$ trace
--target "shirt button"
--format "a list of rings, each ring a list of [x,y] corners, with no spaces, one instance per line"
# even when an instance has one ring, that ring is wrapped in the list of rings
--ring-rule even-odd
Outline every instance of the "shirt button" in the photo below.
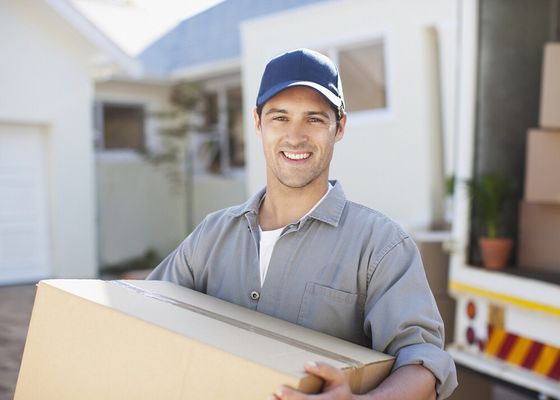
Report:
[[[259,292],[255,291],[252,291],[250,294],[251,299],[253,300],[257,300],[261,297],[260,296]]]

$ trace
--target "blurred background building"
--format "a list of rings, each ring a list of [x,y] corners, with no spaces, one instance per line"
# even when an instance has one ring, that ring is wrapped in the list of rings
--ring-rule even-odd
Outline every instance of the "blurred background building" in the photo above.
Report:
[[[458,392],[453,398],[533,398],[560,392],[560,344],[557,333],[560,310],[560,197],[539,198],[542,230],[527,215],[535,210],[524,180],[528,164],[544,158],[542,151],[528,159],[527,130],[534,127],[558,132],[560,123],[542,124],[543,93],[560,81],[559,75],[543,80],[543,48],[548,41],[560,41],[560,2],[556,0],[389,0],[236,0],[191,2],[188,10],[161,13],[149,8],[149,0],[21,0],[0,2],[0,285],[35,282],[43,278],[91,278],[112,272],[154,268],[209,212],[241,202],[265,185],[265,164],[251,115],[264,65],[271,57],[296,47],[310,47],[330,56],[340,67],[348,113],[347,134],[336,146],[330,178],[340,180],[349,198],[387,214],[412,233],[421,250],[429,280],[446,324],[447,339],[456,360],[469,367],[460,371],[468,392]],[[517,239],[505,273],[483,271],[477,239],[485,233],[481,207],[471,208],[465,182],[481,180],[488,172],[500,174],[515,184],[500,210],[502,234]],[[488,359],[489,319],[507,336],[513,331],[526,347],[533,343],[549,346],[537,373],[509,369]],[[527,246],[535,236],[551,263],[540,265],[537,257],[527,258]],[[558,187],[559,173],[552,161],[538,177],[547,176],[544,187]],[[546,108],[551,116],[560,115],[560,95],[549,92]],[[560,145],[548,144],[548,160],[560,160]],[[463,312],[470,303],[485,311],[470,319]],[[507,384],[493,386],[496,377]]]
[[[175,25],[143,49],[124,49],[114,43],[124,40],[109,28],[106,7],[115,7],[136,26],[134,2],[108,2],[51,0],[34,5],[26,1],[2,4],[3,32],[3,52],[10,61],[2,66],[3,91],[1,104],[3,167],[7,172],[2,178],[3,207],[1,281],[6,282],[49,276],[86,277],[145,258],[152,264],[171,250],[208,212],[239,202],[265,184],[264,162],[250,117],[261,73],[268,58],[295,47],[311,47],[331,56],[340,66],[349,110],[349,133],[337,148],[331,175],[342,182],[350,198],[385,212],[409,229],[427,230],[444,222],[444,176],[452,174],[454,151],[452,128],[456,60],[457,2],[435,1],[419,6],[407,5],[411,13],[397,12],[405,3],[320,1],[265,2],[233,0],[222,2]]]

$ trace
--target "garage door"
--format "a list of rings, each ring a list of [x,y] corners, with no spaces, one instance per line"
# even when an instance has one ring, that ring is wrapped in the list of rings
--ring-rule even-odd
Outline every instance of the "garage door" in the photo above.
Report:
[[[49,258],[49,234],[47,205],[46,140],[45,134],[39,126],[0,123],[0,284],[8,284],[35,280],[48,276],[50,271]]]

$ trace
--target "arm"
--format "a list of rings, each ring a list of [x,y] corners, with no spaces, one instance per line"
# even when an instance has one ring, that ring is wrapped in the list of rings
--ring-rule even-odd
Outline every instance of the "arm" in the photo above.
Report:
[[[194,289],[194,275],[188,261],[189,237],[188,237],[172,252],[148,275],[147,280],[158,280],[169,281],[182,286],[192,289]]]
[[[340,370],[324,363],[310,363],[305,366],[306,371],[319,377],[325,381],[324,393],[317,395],[307,395],[286,386],[282,387],[275,393],[273,398],[281,400],[310,400],[314,399],[321,400],[435,400],[436,396],[435,384],[436,380],[433,374],[427,369],[419,365],[407,365],[396,370],[375,389],[364,395],[352,395],[345,374]]]
[[[409,400],[436,400],[436,379],[430,371],[420,365],[407,365],[396,370],[376,388],[370,392],[362,395],[353,395],[350,391],[346,377],[342,371],[324,363],[310,363],[305,366],[305,370],[311,374],[316,375],[325,381],[324,393],[317,395],[306,395],[285,385],[277,390],[272,399],[287,400]]]
[[[436,400],[436,379],[430,370],[420,365],[414,365],[410,364],[402,367],[396,370],[383,381],[378,388],[364,396],[357,396],[356,399],[370,400],[387,400],[400,399],[405,400],[409,399],[428,400]]]
[[[195,281],[193,269],[191,264],[194,257],[195,250],[206,223],[206,218],[202,223],[198,225],[192,233],[172,252],[148,275],[147,280],[160,280],[169,281],[191,289],[195,289]]]
[[[438,400],[450,396],[457,384],[455,366],[451,357],[444,349],[444,326],[435,301],[428,284],[420,254],[413,240],[409,236],[387,247],[387,251],[379,255],[377,259],[372,260],[366,303],[364,330],[372,335],[372,349],[395,356],[393,373],[406,366],[419,365],[430,371],[435,378]]]

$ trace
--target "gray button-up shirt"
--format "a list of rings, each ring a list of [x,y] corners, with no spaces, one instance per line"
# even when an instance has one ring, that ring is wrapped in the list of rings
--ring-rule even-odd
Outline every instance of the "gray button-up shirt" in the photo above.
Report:
[[[443,349],[443,323],[426,279],[419,251],[411,238],[395,223],[378,212],[347,200],[339,183],[333,181],[333,188],[315,210],[300,221],[287,226],[275,245],[264,284],[260,286],[258,210],[264,189],[244,204],[212,213],[149,275],[148,279],[167,280],[234,303],[396,356],[394,369],[409,364],[422,364],[433,372],[437,379],[438,398],[448,397],[457,385],[455,366],[451,358]]]

